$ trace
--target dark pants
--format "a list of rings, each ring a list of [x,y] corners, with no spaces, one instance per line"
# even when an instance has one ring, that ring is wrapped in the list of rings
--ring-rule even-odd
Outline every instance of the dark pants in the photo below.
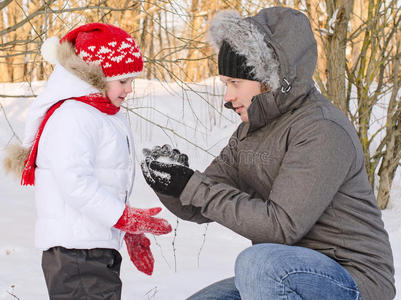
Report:
[[[99,248],[87,250],[88,249],[68,249],[61,247],[54,247],[42,253],[42,266],[49,294],[50,300],[120,300],[122,284],[119,276],[122,257],[115,249],[103,249]]]

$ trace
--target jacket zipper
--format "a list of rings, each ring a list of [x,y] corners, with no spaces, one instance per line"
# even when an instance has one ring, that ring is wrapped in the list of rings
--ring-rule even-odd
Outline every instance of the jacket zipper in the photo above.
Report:
[[[129,157],[131,157],[131,153],[130,146],[129,138],[127,135],[126,138],[128,147]],[[127,203],[128,199],[128,191],[126,190],[125,200],[125,204]]]
[[[127,135],[126,138],[128,147],[128,151],[131,156],[130,146],[129,139]]]

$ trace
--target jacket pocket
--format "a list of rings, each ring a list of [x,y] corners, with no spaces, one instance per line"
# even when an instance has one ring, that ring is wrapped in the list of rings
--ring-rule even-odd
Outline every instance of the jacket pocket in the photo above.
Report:
[[[74,235],[77,240],[98,241],[104,241],[112,239],[112,235],[111,228],[103,226],[102,224],[93,221],[85,217],[81,216],[74,224]]]

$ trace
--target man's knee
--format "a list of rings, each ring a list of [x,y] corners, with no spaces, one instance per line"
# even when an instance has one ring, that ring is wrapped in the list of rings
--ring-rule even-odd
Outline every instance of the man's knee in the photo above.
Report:
[[[280,253],[280,245],[274,244],[259,244],[248,248],[242,251],[238,256],[235,263],[235,274],[236,278],[238,277],[245,276],[249,278],[252,274],[257,273],[266,275],[273,274],[277,273],[280,263],[283,259]]]

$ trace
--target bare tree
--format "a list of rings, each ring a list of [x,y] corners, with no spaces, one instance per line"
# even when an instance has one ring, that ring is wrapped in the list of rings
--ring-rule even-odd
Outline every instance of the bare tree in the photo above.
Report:
[[[60,37],[73,28],[88,22],[104,22],[121,26],[134,36],[142,51],[146,66],[143,77],[177,83],[183,91],[183,101],[188,101],[187,92],[198,93],[209,107],[210,124],[215,124],[221,113],[221,104],[212,101],[210,95],[197,91],[187,82],[198,82],[217,74],[216,56],[205,40],[208,23],[215,13],[221,9],[232,8],[245,15],[253,15],[262,8],[274,5],[282,5],[300,9],[308,15],[318,43],[319,55],[314,78],[321,91],[347,115],[357,130],[361,141],[370,182],[377,190],[377,200],[380,207],[385,208],[389,200],[389,195],[395,172],[399,166],[401,149],[400,109],[400,27],[401,9],[397,0],[345,0],[339,1],[293,0],[237,0],[233,1],[201,0],[147,0],[143,1],[91,0],[36,0],[32,1],[14,0],[0,1],[0,67],[0,82],[9,82],[41,80],[48,77],[53,68],[42,60],[39,49],[44,39],[53,35]],[[374,110],[378,105],[384,105],[387,111],[383,124],[376,129]]]
[[[355,57],[355,61],[347,67],[348,81],[347,104],[352,100],[352,87],[356,87],[357,95],[357,110],[350,116],[356,126],[364,150],[366,167],[371,184],[375,187],[375,173],[379,165],[379,183],[377,199],[379,207],[385,208],[388,204],[392,182],[401,157],[400,146],[401,130],[399,126],[400,118],[401,101],[399,93],[400,89],[399,80],[399,61],[401,57],[399,28],[401,24],[401,10],[396,0],[390,1],[368,1],[368,12],[366,20],[354,34],[349,37],[350,41],[356,36],[363,34],[364,36],[360,50]],[[387,104],[387,112],[385,126],[381,127],[371,134],[369,130],[374,121],[373,114],[373,109],[382,99],[391,95]],[[379,145],[376,149],[372,149],[372,144],[380,135],[382,136]]]

